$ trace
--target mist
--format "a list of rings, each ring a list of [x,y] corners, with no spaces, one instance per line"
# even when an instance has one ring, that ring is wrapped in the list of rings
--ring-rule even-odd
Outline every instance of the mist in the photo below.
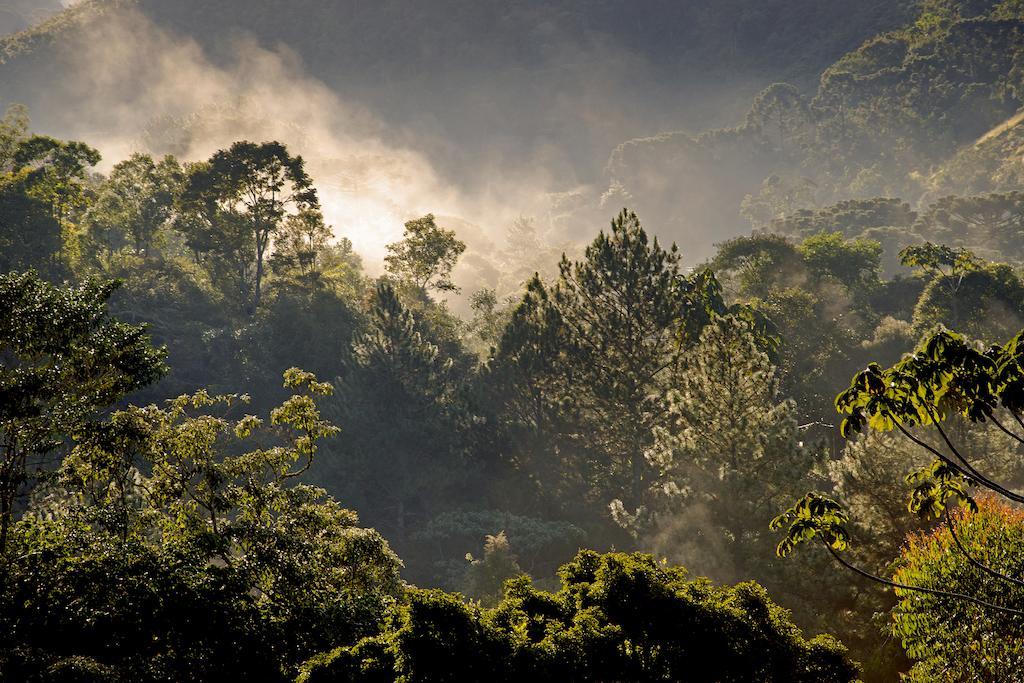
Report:
[[[182,34],[173,5],[148,7],[146,14],[129,2],[82,21],[54,50],[55,59],[37,68],[30,57],[25,69],[34,76],[11,83],[4,101],[27,100],[37,129],[60,136],[88,140],[102,150],[106,169],[133,151],[174,154],[186,160],[200,159],[240,138],[280,140],[307,159],[336,234],[351,239],[372,273],[378,269],[385,245],[400,236],[404,220],[431,212],[465,225],[471,256],[502,244],[507,226],[518,216],[533,217],[552,243],[585,241],[628,202],[664,241],[679,241],[689,264],[710,256],[712,245],[747,229],[738,212],[738,202],[758,179],[736,178],[731,166],[709,178],[704,167],[638,169],[631,179],[641,195],[617,196],[622,142],[685,129],[694,135],[708,127],[740,123],[751,97],[772,79],[752,66],[703,65],[698,41],[690,64],[677,65],[678,55],[657,52],[674,36],[655,33],[655,25],[637,24],[650,46],[608,41],[602,33],[622,19],[616,10],[584,17],[585,24],[527,23],[531,15],[505,17],[501,26],[483,24],[486,13],[459,18],[468,25],[488,26],[468,42],[462,34],[374,46],[344,25],[336,37],[310,41],[287,34],[277,39],[256,33],[231,24],[222,8],[208,8],[209,21],[226,23],[220,34],[200,26],[197,36]],[[719,21],[696,5],[678,10],[694,24],[679,24],[675,36],[700,35],[697,21]],[[359,42],[348,61],[319,61],[332,39]],[[382,56],[389,51],[412,56],[407,62]],[[381,19],[359,13],[349,18],[374,22]],[[48,82],[44,90],[30,87],[36,79]],[[725,81],[713,73],[724,68]],[[397,42],[411,37],[399,31]]]
[[[1015,0],[85,0],[0,0],[0,224],[0,676],[40,682],[222,680],[320,683],[393,680],[600,681],[693,680],[778,681],[1019,680],[1024,512],[1020,386],[1024,386],[1024,4]]]

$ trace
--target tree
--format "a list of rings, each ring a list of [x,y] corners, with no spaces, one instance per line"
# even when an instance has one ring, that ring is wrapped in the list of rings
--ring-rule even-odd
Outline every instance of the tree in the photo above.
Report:
[[[184,180],[184,173],[176,158],[168,156],[156,163],[149,155],[135,154],[130,158],[115,165],[110,175],[99,187],[95,201],[85,216],[86,229],[98,236],[111,252],[126,240],[137,255],[152,256],[154,247],[158,246],[162,232],[171,225]]]
[[[517,514],[497,509],[461,509],[441,513],[413,533],[403,557],[410,561],[406,577],[415,584],[422,569],[414,558],[427,558],[434,580],[441,588],[462,592],[474,600],[487,596],[478,594],[477,571],[472,562],[467,566],[467,550],[478,548],[482,538],[485,544],[483,559],[486,579],[490,582],[485,591],[500,600],[502,580],[497,577],[510,567],[510,558],[519,568],[504,578],[524,573],[537,578],[556,577],[558,566],[574,555],[586,540],[587,534],[581,527],[567,522]],[[490,544],[494,562],[489,561],[487,547],[489,538],[496,539]],[[496,540],[500,534],[504,534],[505,541]],[[502,477],[502,486],[510,479]]]
[[[854,238],[862,235],[865,230],[883,227],[897,227],[909,230],[917,219],[917,213],[912,211],[909,204],[899,199],[880,197],[872,199],[861,199],[845,200],[824,208],[816,210],[803,209],[772,221],[769,227],[771,231],[795,238],[802,238],[822,232],[840,231],[846,238]]]
[[[298,213],[319,208],[317,193],[300,157],[290,155],[284,145],[278,142],[255,143],[244,141],[234,143],[229,149],[216,152],[209,161],[195,166],[188,175],[182,201],[194,219],[183,223],[190,247],[199,254],[210,253],[228,261],[236,275],[245,307],[250,314],[256,312],[261,300],[265,260],[272,242],[289,212]]]
[[[740,211],[741,215],[749,221],[754,228],[760,228],[778,220],[783,220],[795,211],[808,212],[808,207],[815,206],[815,195],[818,189],[815,183],[807,177],[791,180],[772,174],[763,180],[758,194],[749,194],[744,197]]]
[[[9,106],[0,120],[0,172],[5,172],[10,170],[14,160],[14,156],[21,142],[28,136],[29,124],[27,109],[23,105],[15,104]]]
[[[507,325],[512,309],[516,302],[516,298],[510,297],[503,302],[499,303],[495,289],[483,288],[473,293],[470,297],[470,305],[473,312],[473,317],[469,322],[466,343],[470,349],[478,349],[482,357],[487,358],[493,351]]]
[[[300,279],[313,279],[319,274],[322,267],[322,256],[327,249],[333,234],[331,227],[325,224],[322,213],[315,209],[308,209],[286,217],[282,228],[275,241],[274,253],[271,259],[272,266],[279,270],[296,272]]]
[[[795,86],[785,83],[773,83],[756,96],[747,115],[746,122],[748,126],[754,128],[769,138],[778,138],[778,150],[785,150],[787,141],[799,132],[809,121],[807,104],[799,91]]]
[[[242,366],[233,372],[243,374],[257,386],[271,387],[276,384],[275,379],[298,359],[302,359],[305,367],[318,376],[338,377],[350,363],[352,342],[364,331],[365,322],[357,302],[328,286],[326,281],[314,281],[277,278],[267,291],[260,311],[239,335],[240,347],[236,355]],[[278,400],[277,393],[267,388],[264,400]],[[226,381],[238,381],[229,375]]]
[[[237,412],[247,397],[213,396],[204,391],[172,399],[164,406],[130,407],[77,434],[75,447],[61,465],[59,477],[14,528],[19,551],[11,563],[10,580],[0,585],[3,625],[0,663],[35,680],[49,667],[73,668],[80,662],[100,662],[121,680],[207,680],[216,676],[258,681],[290,681],[296,665],[318,651],[352,643],[378,631],[385,605],[400,595],[399,562],[379,533],[358,526],[357,517],[316,487],[293,483],[313,465],[320,442],[339,431],[321,417],[316,401],[332,387],[293,367],[285,373],[285,387],[295,392],[270,412],[269,421]]]
[[[842,239],[839,235],[812,236],[799,245],[778,234],[767,233],[733,239],[722,244],[711,264],[723,287],[733,298],[750,306],[772,321],[780,340],[777,351],[783,394],[796,399],[801,422],[826,424],[830,397],[841,388],[856,365],[847,366],[856,343],[871,329],[864,324],[875,315],[868,306],[870,297],[879,287],[877,276],[877,245],[867,241]]]
[[[1024,192],[1008,192],[966,197],[951,196],[943,197],[930,206],[921,216],[915,228],[925,239],[955,247],[964,247],[998,260],[1020,260],[1023,255],[1020,245],[1024,234]]]
[[[21,140],[14,153],[12,161],[13,172],[27,171],[29,194],[47,204],[54,219],[63,227],[67,225],[73,213],[84,208],[87,202],[83,181],[89,168],[96,165],[101,159],[100,153],[84,143],[76,141],[62,141],[49,136],[35,135]]]
[[[546,235],[539,230],[534,219],[520,216],[509,225],[505,233],[505,247],[499,252],[498,263],[500,270],[496,294],[502,296],[509,295],[518,297],[526,284],[536,273],[546,282],[557,276],[557,268],[561,255],[572,250],[572,245],[553,244],[546,240]]]
[[[717,253],[710,266],[730,293],[743,298],[764,298],[777,289],[792,287],[807,280],[808,275],[806,266],[796,245],[788,238],[775,234],[758,234],[747,237],[738,237],[719,244]]]
[[[19,521],[14,538],[19,551],[0,589],[0,665],[5,677],[28,681],[135,681],[153,683],[163,680],[195,681],[217,679],[251,682],[284,681],[274,650],[279,636],[264,625],[259,607],[244,585],[222,568],[211,566],[207,555],[195,547],[152,546],[134,537],[125,543],[63,519],[34,523]]]
[[[32,182],[28,172],[0,174],[0,272],[24,271],[34,267],[45,277],[52,277],[61,274],[64,268],[59,256],[63,245],[61,226],[53,216],[48,204],[30,193]]]
[[[656,428],[655,440],[646,455],[656,473],[650,483],[649,508],[629,511],[617,500],[612,506],[618,520],[632,527],[642,544],[654,543],[653,551],[675,557],[720,580],[752,573],[751,547],[759,545],[765,537],[764,529],[780,503],[791,498],[819,459],[814,450],[800,443],[794,403],[780,397],[777,375],[750,322],[727,316],[709,322],[683,360],[683,371],[667,393],[669,422]],[[686,524],[699,519],[705,522]]]
[[[927,281],[913,312],[913,322],[916,333],[922,334],[941,324],[976,338],[990,338],[1013,334],[1024,311],[1024,284],[1010,266],[983,262],[967,249],[937,245],[927,242],[922,245],[908,247],[900,253],[903,264],[912,267]]]
[[[404,306],[391,284],[382,280],[374,292],[365,327],[352,343],[352,352],[339,380],[346,398],[336,406],[339,421],[346,425],[349,438],[334,473],[347,496],[378,526],[403,543],[413,522],[424,522],[454,502],[445,494],[470,474],[460,444],[457,360],[441,349],[443,345],[429,325]]]
[[[401,680],[432,681],[473,680],[554,682],[567,680],[610,681],[808,681],[838,683],[856,680],[856,667],[847,659],[844,648],[828,635],[806,640],[789,620],[787,612],[771,602],[763,588],[754,583],[718,587],[703,579],[691,580],[683,567],[667,566],[648,555],[582,551],[560,570],[561,589],[554,593],[536,590],[525,576],[506,583],[505,598],[493,609],[484,610],[438,591],[411,591],[381,635],[318,657],[307,664],[299,680],[306,683]]]
[[[806,265],[816,276],[830,278],[846,287],[848,291],[854,294],[864,294],[878,284],[882,246],[877,242],[863,238],[845,239],[840,232],[824,232],[807,237],[798,248]]]
[[[406,222],[403,240],[387,245],[388,254],[385,258],[386,269],[399,280],[409,283],[425,292],[430,289],[455,292],[460,290],[451,280],[451,273],[458,259],[465,250],[466,245],[457,239],[454,232],[438,227],[432,213],[420,218]]]
[[[663,394],[677,379],[682,357],[708,319],[726,310],[715,280],[707,271],[687,277],[681,273],[677,248],[663,249],[656,239],[650,241],[635,214],[624,210],[612,223],[610,233],[602,231],[577,263],[563,256],[559,280],[549,288],[535,276],[515,311],[496,351],[491,378],[502,394],[499,398],[516,422],[514,440],[524,445],[523,465],[554,492],[567,485],[583,489],[572,492],[604,507],[611,499],[620,498],[629,509],[641,506],[646,498],[651,469],[644,456],[653,441],[654,428],[667,420]]]
[[[108,318],[105,304],[119,283],[91,281],[74,288],[61,288],[49,284],[30,273],[0,275],[0,317],[7,321],[0,332],[0,397],[0,545],[0,558],[6,566],[7,543],[18,500],[41,466],[39,459],[59,448],[70,435],[83,429],[103,411],[133,391],[154,382],[165,373],[164,352],[151,347],[144,327],[130,325]]]
[[[467,553],[466,560],[470,563],[467,572],[467,591],[472,597],[492,606],[501,600],[504,583],[508,580],[524,574],[517,561],[505,532],[501,530],[496,534],[489,534],[485,536],[482,556],[478,559]]]
[[[931,531],[914,534],[903,548],[897,563],[895,582],[968,594],[996,604],[1024,605],[1024,583],[1017,579],[1024,568],[1024,513],[989,497],[979,499],[977,513],[961,511],[952,514],[950,524]],[[942,679],[957,680],[1016,680],[1024,664],[1024,616],[996,613],[975,604],[937,594],[925,594],[897,589],[899,601],[893,610],[892,633],[901,639],[910,657],[916,662],[907,677],[908,681],[922,682]]]
[[[1015,503],[1024,503],[1024,498],[1000,472],[968,450],[970,443],[957,436],[956,423],[961,420],[976,426],[988,425],[1018,444],[1024,444],[1024,331],[1003,345],[982,350],[958,334],[942,330],[925,339],[915,352],[887,369],[873,363],[854,377],[850,387],[836,398],[836,409],[845,415],[840,430],[846,438],[866,430],[897,433],[930,456],[932,462],[912,472],[906,480],[913,487],[909,499],[909,511],[943,520],[951,536],[955,535],[950,506],[960,506],[968,511],[965,520],[978,511],[975,493],[982,490]],[[772,521],[772,528],[786,531],[777,552],[784,556],[803,543],[818,542],[842,565],[864,577],[896,589],[899,596],[911,593],[975,605],[991,616],[1006,615],[1024,618],[1024,605],[1005,598],[994,600],[977,590],[947,581],[926,586],[909,573],[890,580],[854,565],[841,555],[850,545],[849,515],[842,505],[821,493],[810,493]],[[960,558],[1006,586],[1016,585],[1015,579],[956,545]]]

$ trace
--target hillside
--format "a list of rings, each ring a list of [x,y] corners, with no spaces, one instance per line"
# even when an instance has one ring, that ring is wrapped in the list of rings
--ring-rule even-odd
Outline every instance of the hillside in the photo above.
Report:
[[[480,224],[490,233],[519,213],[546,217],[546,228],[576,240],[608,212],[629,204],[666,238],[678,241],[691,262],[707,257],[714,245],[779,212],[861,197],[898,196],[913,202],[939,193],[1008,188],[1015,176],[1013,131],[977,146],[978,138],[1015,114],[1022,103],[1020,78],[1024,41],[1019,8],[1007,1],[848,2],[731,0],[724,2],[648,0],[641,11],[626,0],[519,2],[450,0],[376,3],[263,0],[254,3],[138,0],[88,0],[33,29],[0,41],[2,102],[26,101],[38,128],[99,141],[104,149],[139,149],[194,158],[239,137],[278,137],[310,158],[325,189],[342,194],[325,202],[336,221],[349,224],[358,248],[376,253],[405,215],[433,210]],[[360,193],[374,194],[369,208]]]
[[[753,100],[748,118],[741,127],[716,129],[697,136],[679,133],[634,139],[614,149],[607,166],[609,195],[623,198],[694,251],[707,253],[709,242],[767,224],[773,217],[849,199],[899,196],[916,204],[944,194],[965,194],[1020,189],[1020,121],[1015,117],[1024,100],[1020,66],[1024,61],[1024,20],[1020,6],[1009,2],[935,2],[923,3],[917,18],[902,29],[874,37],[826,68],[816,88],[805,89],[795,84],[776,84]]]
[[[553,172],[591,177],[613,145],[624,139],[684,125],[692,130],[734,123],[742,117],[750,96],[775,79],[812,85],[827,65],[874,34],[902,25],[909,15],[903,4],[888,0],[783,2],[646,0],[641,9],[627,0],[601,0],[594,2],[519,0],[515,2],[454,0],[425,3],[390,0],[377,3],[268,0],[212,3],[201,0],[89,0],[35,29],[1,41],[0,91],[3,101],[28,103],[38,125],[58,129],[80,124],[81,112],[68,109],[60,94],[103,68],[83,42],[117,42],[105,29],[134,10],[174,37],[195,42],[216,65],[232,63],[237,57],[237,38],[249,35],[265,48],[289,51],[304,64],[303,72],[372,113],[436,158],[452,173],[483,155],[521,161],[525,152],[543,152],[566,164]],[[118,60],[144,62],[154,56],[119,53]]]
[[[1024,464],[1024,0],[60,0],[0,0],[0,26],[28,27],[0,40],[0,682],[101,683],[227,680],[248,683],[773,681],[778,683],[1024,680]]]

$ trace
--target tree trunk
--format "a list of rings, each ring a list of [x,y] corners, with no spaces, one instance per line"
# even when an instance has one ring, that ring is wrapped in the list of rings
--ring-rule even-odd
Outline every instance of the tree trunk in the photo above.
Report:
[[[257,256],[255,284],[251,309],[250,313],[253,314],[257,311],[261,300],[261,293],[263,270],[263,257],[266,245],[266,241],[258,241],[257,246]]]

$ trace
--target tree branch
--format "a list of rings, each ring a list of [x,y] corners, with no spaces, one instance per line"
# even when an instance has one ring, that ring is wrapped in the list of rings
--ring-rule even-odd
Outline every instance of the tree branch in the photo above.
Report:
[[[872,581],[897,589],[920,592],[937,596],[967,601],[989,609],[1019,616],[1024,616],[1024,611],[1001,606],[964,594],[898,583],[878,576],[852,565],[844,559],[826,542],[822,540],[823,544],[836,561],[848,569]]]
[[[994,570],[974,558],[966,549],[957,535],[954,526],[947,507],[944,511],[944,515],[947,527],[958,549],[970,563],[993,577],[1005,580],[1019,586],[1024,587],[1024,581],[1022,581]]]

